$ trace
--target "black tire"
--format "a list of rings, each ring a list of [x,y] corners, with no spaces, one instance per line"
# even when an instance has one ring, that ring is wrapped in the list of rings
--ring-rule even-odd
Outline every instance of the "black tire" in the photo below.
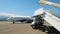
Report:
[[[47,33],[48,33],[48,29],[46,25],[43,25],[42,27],[41,25],[39,29]]]
[[[49,33],[48,28],[45,28],[44,32],[48,33],[48,31]]]
[[[31,27],[34,29],[36,29],[36,27],[34,26]]]
[[[15,22],[12,23],[15,24]]]
[[[48,33],[53,34],[60,34],[60,32],[57,30],[52,26],[48,26]]]

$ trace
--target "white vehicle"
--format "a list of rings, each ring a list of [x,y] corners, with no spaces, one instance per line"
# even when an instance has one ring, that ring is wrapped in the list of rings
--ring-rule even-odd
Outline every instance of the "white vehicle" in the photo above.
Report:
[[[60,33],[60,18],[59,18],[52,14],[53,14],[48,11],[45,12],[45,10],[43,8],[41,8],[35,11],[34,16],[35,16],[34,19],[31,25],[33,29],[41,29],[43,31],[48,33],[51,33],[51,34],[55,32],[55,33],[57,33],[57,34]],[[44,20],[49,23],[51,26],[43,25],[44,24]],[[37,17],[37,19],[35,18],[36,16],[39,16],[39,17]],[[41,16],[41,17],[40,16]],[[40,18],[39,17],[40,17]],[[58,33],[57,32],[58,32]]]
[[[36,10],[34,14],[34,16],[38,16],[37,15],[39,16],[39,14],[42,18],[43,19],[48,22],[51,26],[43,26],[45,25],[41,26],[42,25],[38,26],[43,29],[41,30],[45,30],[43,31],[48,32],[52,34],[54,33],[55,34],[60,34],[60,12],[58,11],[57,10],[58,16],[55,12],[54,14],[53,11],[51,12],[47,10],[45,10],[42,8],[37,10]],[[54,3],[55,2],[51,2],[44,0],[40,0],[39,3],[41,4],[45,4],[50,5],[55,7],[60,8],[60,4]],[[37,25],[35,24],[35,20],[33,23],[32,21],[32,25],[35,25],[33,24]],[[35,26],[33,26],[33,28],[37,27]]]

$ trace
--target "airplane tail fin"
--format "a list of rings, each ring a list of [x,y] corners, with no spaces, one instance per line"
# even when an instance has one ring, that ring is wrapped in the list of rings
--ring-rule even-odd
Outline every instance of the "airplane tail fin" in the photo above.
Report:
[[[39,3],[41,4],[45,4],[45,0],[40,0]]]

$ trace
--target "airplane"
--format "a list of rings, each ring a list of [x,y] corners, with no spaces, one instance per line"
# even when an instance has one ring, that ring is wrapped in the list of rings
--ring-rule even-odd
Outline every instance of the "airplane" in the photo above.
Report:
[[[16,22],[23,22],[30,23],[34,20],[29,16],[12,16],[8,18],[11,22],[13,22],[14,25],[15,23]]]

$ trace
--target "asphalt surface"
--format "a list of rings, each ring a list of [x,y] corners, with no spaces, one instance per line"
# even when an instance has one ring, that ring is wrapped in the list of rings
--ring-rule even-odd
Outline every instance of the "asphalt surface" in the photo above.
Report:
[[[30,26],[31,24],[19,22],[16,22],[16,24],[12,24],[12,22],[8,21],[0,21],[0,34],[48,34],[40,30],[31,29],[33,28]]]

